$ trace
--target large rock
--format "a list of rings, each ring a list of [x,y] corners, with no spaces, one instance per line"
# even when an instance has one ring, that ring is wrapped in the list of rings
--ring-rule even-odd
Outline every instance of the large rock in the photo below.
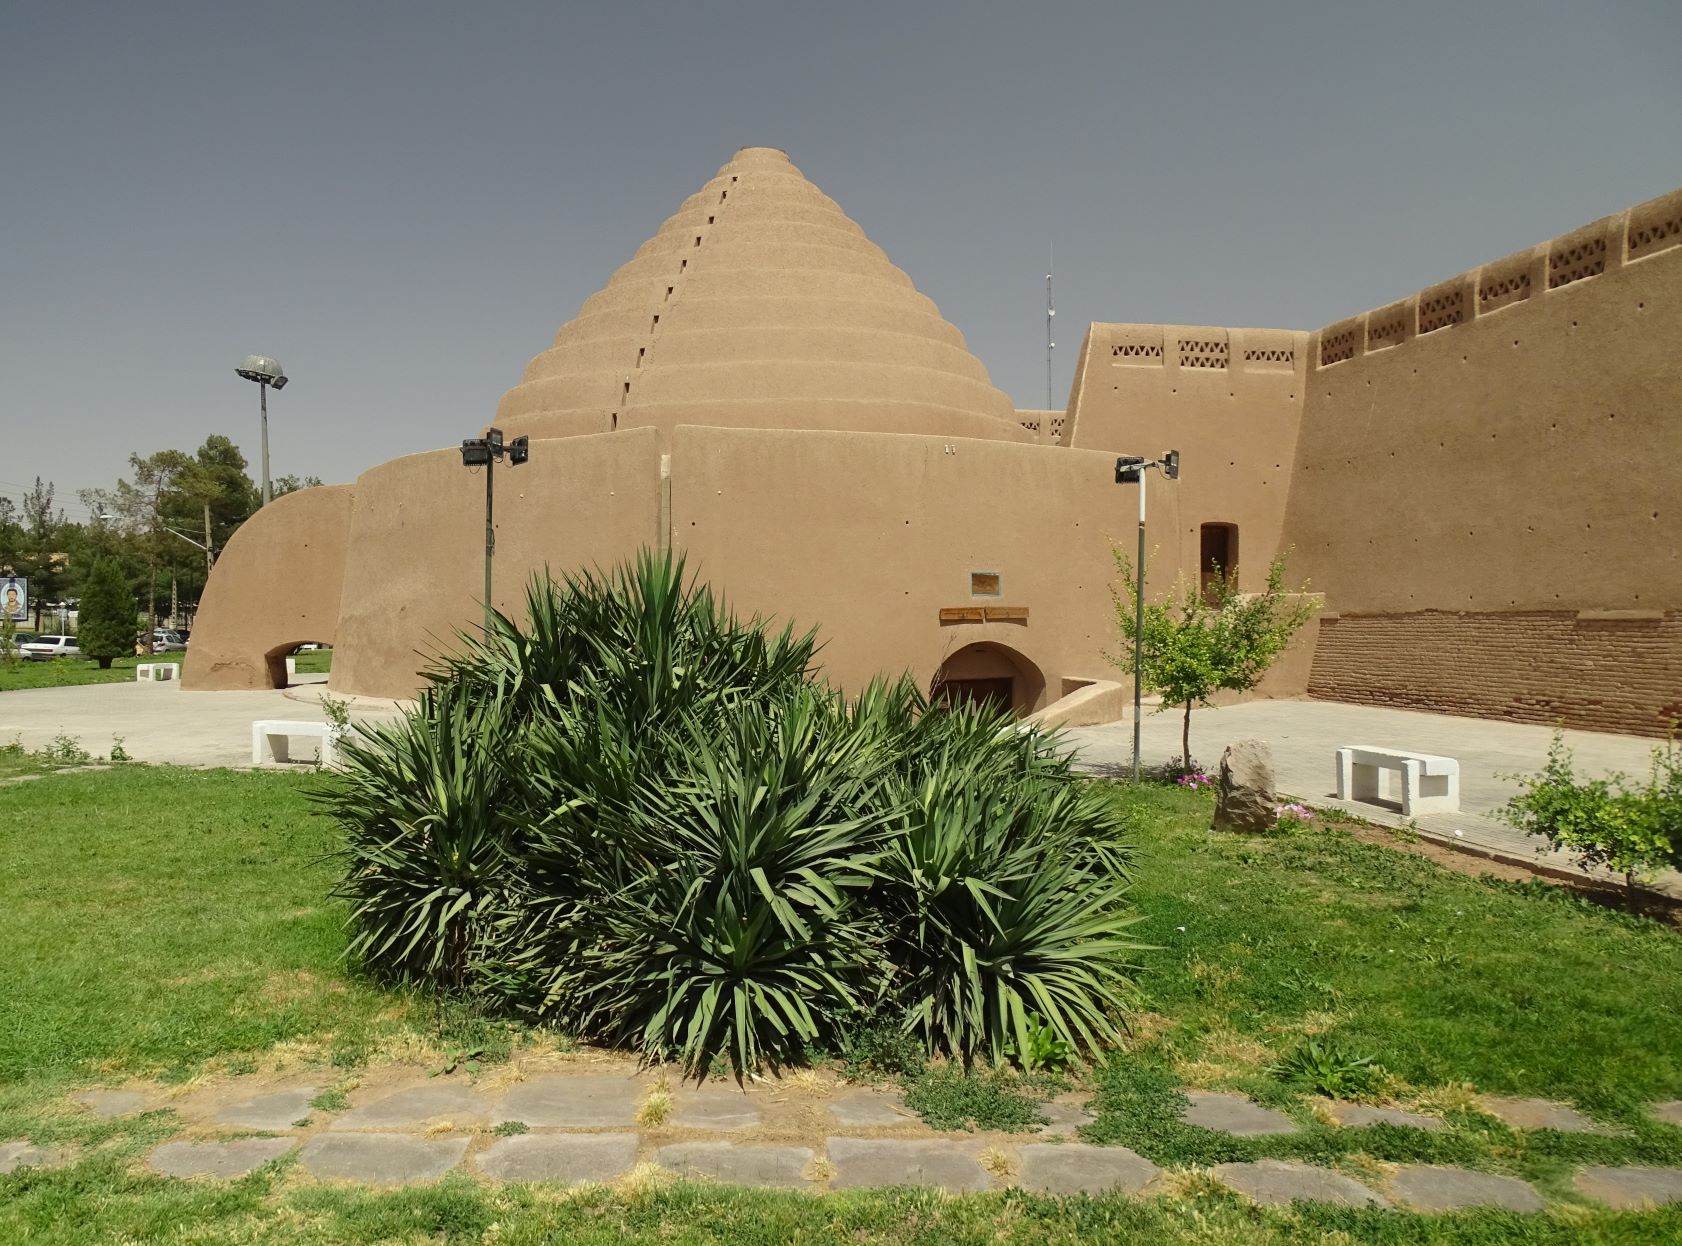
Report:
[[[1224,751],[1219,765],[1216,809],[1213,822],[1214,830],[1259,833],[1271,830],[1275,822],[1274,774],[1270,747],[1263,741],[1251,739],[1236,741]]]

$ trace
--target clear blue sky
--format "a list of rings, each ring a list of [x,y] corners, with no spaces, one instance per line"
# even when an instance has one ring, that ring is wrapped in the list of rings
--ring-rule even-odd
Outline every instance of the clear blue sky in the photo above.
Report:
[[[681,201],[741,145],[781,146],[935,299],[1018,406],[1043,404],[1043,282],[1048,246],[1057,248],[1059,404],[1086,324],[1097,319],[1315,328],[1682,184],[1682,2],[1667,0],[1265,4],[867,3],[94,4],[0,0],[0,491],[14,496],[36,473],[55,480],[73,518],[76,488],[113,482],[131,451],[194,447],[211,431],[230,434],[256,462],[256,391],[231,371],[248,351],[278,355],[295,381],[271,402],[273,469],[347,481],[375,462],[471,436],[530,358]]]

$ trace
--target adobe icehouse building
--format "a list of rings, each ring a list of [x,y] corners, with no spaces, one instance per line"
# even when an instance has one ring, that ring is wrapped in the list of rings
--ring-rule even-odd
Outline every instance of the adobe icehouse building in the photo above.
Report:
[[[778,150],[747,148],[685,202],[531,362],[491,422],[531,441],[530,462],[497,478],[494,604],[514,612],[533,573],[612,565],[644,547],[673,547],[737,609],[820,629],[824,674],[847,689],[902,670],[961,695],[1001,699],[1048,722],[1118,718],[1131,688],[1105,656],[1116,649],[1111,544],[1132,549],[1135,497],[1114,483],[1115,455],[1183,452],[1180,481],[1149,475],[1153,595],[1219,564],[1258,588],[1275,553],[1290,550],[1289,576],[1323,595],[1324,609],[1259,691],[1658,735],[1682,713],[1682,190],[1315,331],[1095,323],[1086,335],[1065,411],[1017,411],[930,299]],[[306,640],[332,643],[335,693],[411,696],[428,657],[481,618],[484,485],[453,446],[372,466],[353,483],[303,490],[266,505],[228,544],[205,591],[183,680],[188,689],[262,688],[285,683],[284,654]]]

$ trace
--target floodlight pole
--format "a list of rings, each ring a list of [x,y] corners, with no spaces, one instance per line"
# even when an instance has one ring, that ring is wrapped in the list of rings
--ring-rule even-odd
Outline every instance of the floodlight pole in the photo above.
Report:
[[[1142,699],[1143,656],[1144,638],[1143,634],[1144,614],[1143,595],[1146,553],[1146,503],[1147,493],[1145,472],[1142,467],[1138,472],[1138,512],[1135,608],[1133,742],[1133,777],[1135,782],[1141,781]]]
[[[1138,456],[1121,456],[1117,458],[1115,479],[1118,484],[1135,483],[1139,490],[1139,497],[1135,583],[1134,686],[1133,693],[1133,776],[1135,783],[1142,779],[1142,697],[1144,630],[1144,613],[1143,594],[1145,579],[1147,501],[1146,472],[1151,468],[1160,468],[1167,479],[1178,480],[1180,452],[1171,449],[1161,460],[1146,460]]]
[[[266,403],[267,381],[260,381],[261,464],[263,505],[268,505],[272,500],[272,491],[270,471],[268,425]]]
[[[502,430],[490,427],[485,437],[464,440],[461,445],[462,462],[465,467],[481,467],[485,468],[484,623],[484,635],[489,638],[493,630],[494,606],[492,598],[493,586],[493,568],[496,539],[494,523],[494,472],[496,461],[506,455],[511,467],[526,463],[529,456],[529,440],[525,435],[505,444]]]
[[[494,609],[492,597],[493,565],[496,541],[494,523],[494,471],[497,455],[495,451],[500,448],[501,432],[493,429],[494,440],[491,453],[486,462],[484,591],[485,635],[488,642],[492,631],[492,620]]]

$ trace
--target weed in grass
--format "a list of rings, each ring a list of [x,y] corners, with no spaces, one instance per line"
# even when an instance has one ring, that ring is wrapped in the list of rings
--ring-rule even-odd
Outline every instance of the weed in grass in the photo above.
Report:
[[[850,1081],[868,1083],[891,1077],[917,1077],[924,1071],[926,1060],[921,1043],[900,1025],[888,1017],[873,1016],[865,1019],[843,1035],[843,1075]]]
[[[500,1123],[493,1127],[490,1132],[497,1137],[509,1137],[522,1135],[529,1132],[529,1127],[525,1122],[516,1120],[508,1120]]]
[[[637,1122],[644,1127],[653,1128],[660,1126],[667,1120],[673,1107],[673,1098],[670,1087],[665,1078],[661,1077],[649,1090],[636,1115]]]
[[[833,1180],[837,1171],[833,1163],[824,1156],[816,1156],[807,1164],[803,1175],[809,1180],[821,1185]]]
[[[1012,1158],[1000,1147],[990,1146],[983,1149],[977,1157],[977,1161],[982,1168],[999,1180],[1007,1182],[1016,1176],[1017,1167]]]
[[[1288,1083],[1307,1088],[1332,1099],[1353,1100],[1371,1100],[1381,1093],[1387,1079],[1385,1071],[1369,1056],[1355,1054],[1334,1041],[1311,1038],[1273,1066],[1270,1072]]]
[[[1015,1061],[1027,1073],[1046,1072],[1056,1073],[1067,1070],[1075,1059],[1073,1045],[1065,1040],[1036,1012],[1029,1015],[1025,1026],[1026,1042],[1020,1044],[1013,1039],[1005,1047],[1006,1055]]]
[[[917,1113],[933,1129],[944,1130],[1024,1132],[1047,1122],[1040,1105],[1065,1085],[1059,1078],[1017,1076],[1003,1070],[966,1072],[954,1066],[940,1066],[908,1081],[903,1099],[907,1108]]]
[[[42,756],[51,763],[62,765],[81,765],[92,761],[91,756],[76,737],[60,734],[41,750]]]
[[[133,760],[124,748],[124,736],[114,735],[112,745],[109,754],[109,761],[113,763],[123,763]]]
[[[316,1110],[326,1112],[342,1112],[350,1106],[346,1093],[341,1089],[334,1088],[320,1093],[310,1100],[310,1106]]]

